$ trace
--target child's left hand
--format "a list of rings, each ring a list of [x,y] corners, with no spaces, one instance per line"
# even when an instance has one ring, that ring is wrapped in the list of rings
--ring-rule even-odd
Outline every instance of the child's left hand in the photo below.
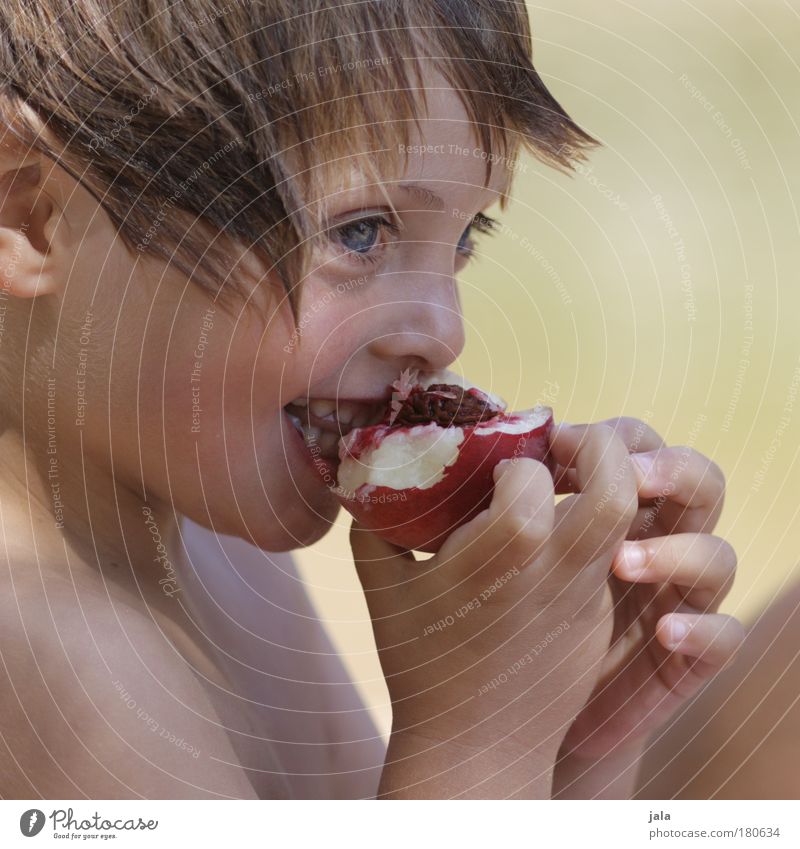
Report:
[[[733,658],[744,637],[744,627],[734,618],[717,612],[733,581],[737,558],[729,543],[710,534],[721,512],[725,487],[724,475],[714,463],[689,447],[668,447],[648,425],[633,419],[617,419],[604,422],[614,428],[631,451],[637,472],[640,508],[627,538],[614,557],[609,581],[615,602],[613,635],[598,685],[583,711],[578,715],[563,744],[560,757],[570,762],[568,772],[574,773],[575,761],[589,762],[608,757],[617,750],[640,750],[647,736],[658,728],[711,677]],[[559,469],[557,491],[572,491],[572,470]],[[573,427],[576,446],[583,427]]]

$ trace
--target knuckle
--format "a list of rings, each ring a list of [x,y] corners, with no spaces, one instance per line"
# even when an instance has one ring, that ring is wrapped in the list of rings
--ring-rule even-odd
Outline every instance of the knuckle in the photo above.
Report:
[[[615,440],[619,440],[620,444],[623,444],[621,439],[617,436],[613,428],[603,423],[594,423],[588,425],[579,445],[578,454],[582,454],[586,457],[591,457],[594,463],[602,463],[606,458],[608,453],[612,448]]]
[[[621,440],[616,431],[615,428],[604,422],[601,422],[590,425],[588,432],[588,440],[608,445],[612,443],[616,440]]]
[[[696,452],[690,446],[682,445],[676,445],[658,451],[655,456],[655,464],[657,472],[660,478],[665,479],[677,480],[684,475],[689,467]]]
[[[506,552],[520,559],[529,559],[547,538],[547,530],[544,523],[536,517],[527,517],[516,515],[503,522],[502,535],[506,542],[505,547]]]
[[[593,447],[600,450],[602,460],[606,459],[608,455],[616,454],[626,459],[629,455],[628,449],[624,441],[618,433],[612,428],[604,424],[599,423],[591,426],[587,439],[589,442],[593,443]]]
[[[497,480],[495,491],[507,491],[514,495],[515,499],[521,498],[534,499],[545,498],[553,488],[553,479],[547,467],[541,462],[535,459],[526,457],[522,457],[505,461],[508,465],[505,472]]]
[[[543,549],[548,537],[548,533],[541,523],[531,519],[527,520],[517,517],[495,523],[492,529],[491,562],[501,562],[517,566],[525,566],[532,562]]]
[[[538,473],[544,466],[540,461],[530,457],[520,456],[513,461],[517,466],[527,472],[528,475],[532,476]]]
[[[641,443],[644,437],[652,433],[650,426],[640,419],[628,416],[624,416],[608,420],[608,423],[613,425],[615,430],[624,440],[629,450],[636,450]]]
[[[633,433],[637,424],[637,420],[630,417],[621,416],[605,419],[595,424],[606,427],[614,433],[618,435],[626,441],[628,435]]]
[[[538,494],[545,496],[549,491],[553,489],[553,480],[552,476],[544,463],[533,458],[523,457],[516,460],[517,463],[527,480],[527,488]]]

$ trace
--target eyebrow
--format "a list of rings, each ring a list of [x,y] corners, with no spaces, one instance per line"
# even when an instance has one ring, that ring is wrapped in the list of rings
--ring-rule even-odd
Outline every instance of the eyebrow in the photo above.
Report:
[[[429,189],[419,184],[413,183],[399,183],[398,188],[411,194],[423,203],[427,208],[439,211],[444,211],[446,204],[441,196]]]

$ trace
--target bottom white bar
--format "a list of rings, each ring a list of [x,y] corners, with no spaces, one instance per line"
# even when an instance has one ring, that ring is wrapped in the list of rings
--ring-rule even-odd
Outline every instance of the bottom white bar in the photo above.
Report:
[[[0,801],[0,847],[37,845],[30,841],[137,846],[173,848],[196,840],[200,846],[326,846],[346,841],[347,846],[387,849],[440,846],[498,849],[503,846],[524,847],[556,846],[623,849],[649,846],[780,847],[799,846],[797,801],[707,801],[653,802],[626,801],[554,802],[416,802],[124,801],[5,801]]]

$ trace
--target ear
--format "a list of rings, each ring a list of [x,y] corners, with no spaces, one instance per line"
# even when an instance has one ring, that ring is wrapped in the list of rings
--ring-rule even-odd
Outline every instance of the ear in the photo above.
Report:
[[[0,148],[0,287],[14,297],[25,298],[61,292],[66,283],[68,265],[64,252],[68,228],[60,207],[48,192],[44,180],[51,169],[42,164],[41,158],[29,156],[19,160],[9,155],[9,147],[3,144]]]

